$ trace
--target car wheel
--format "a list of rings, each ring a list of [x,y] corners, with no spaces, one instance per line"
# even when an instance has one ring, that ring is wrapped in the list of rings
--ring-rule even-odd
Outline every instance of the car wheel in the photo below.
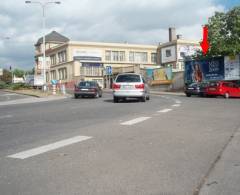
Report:
[[[77,94],[74,95],[74,96],[76,100],[79,96]]]
[[[95,98],[99,98],[99,93],[97,92],[95,96]]]
[[[144,97],[140,97],[142,98],[140,99],[142,102],[146,102],[146,96],[142,96]]]
[[[192,95],[187,93],[186,96],[188,97],[192,97],[190,96]]]
[[[224,95],[225,98],[228,99],[230,97],[228,92],[227,91]]]
[[[114,103],[118,103],[118,98],[116,97],[113,98]]]

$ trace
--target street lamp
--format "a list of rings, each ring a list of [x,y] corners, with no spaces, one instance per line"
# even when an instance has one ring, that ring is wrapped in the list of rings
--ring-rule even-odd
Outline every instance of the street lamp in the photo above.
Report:
[[[59,1],[43,1],[45,2],[37,1],[25,1],[26,4],[28,4],[32,3],[41,5],[42,9],[42,20],[43,36],[43,77],[44,83],[43,81],[44,86],[43,86],[44,91],[46,91],[46,54],[45,37],[45,18],[46,20],[45,15],[45,9],[48,4],[61,4],[61,2]]]
[[[10,40],[10,37],[6,36],[0,36],[0,39],[1,41]],[[3,74],[3,69],[0,68],[0,76],[2,76],[1,73]],[[11,70],[12,74],[12,83],[13,81],[13,72]],[[11,66],[10,65],[10,67],[11,67]]]

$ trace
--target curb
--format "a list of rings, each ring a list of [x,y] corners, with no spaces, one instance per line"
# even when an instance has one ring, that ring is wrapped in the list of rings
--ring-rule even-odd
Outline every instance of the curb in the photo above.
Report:
[[[22,92],[9,90],[5,90],[3,89],[2,91],[10,93],[13,93],[23,95],[34,97],[39,98],[45,98],[53,95],[42,96],[31,94],[26,93]],[[62,95],[65,97],[70,97],[70,95],[66,94],[67,95]]]
[[[37,95],[32,94],[22,93],[17,91],[7,90],[3,90],[1,91],[12,93],[23,95],[35,97],[40,98],[42,97]]]

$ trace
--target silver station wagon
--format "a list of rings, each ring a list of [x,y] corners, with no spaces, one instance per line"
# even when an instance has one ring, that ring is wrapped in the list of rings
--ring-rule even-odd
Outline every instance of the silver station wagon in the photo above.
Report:
[[[118,75],[113,83],[112,87],[113,89],[113,97],[114,103],[120,102],[118,101],[120,100],[126,100],[126,98],[136,98],[143,102],[150,99],[149,90],[149,88],[143,77],[139,74],[130,73],[126,73],[124,74],[120,74]]]

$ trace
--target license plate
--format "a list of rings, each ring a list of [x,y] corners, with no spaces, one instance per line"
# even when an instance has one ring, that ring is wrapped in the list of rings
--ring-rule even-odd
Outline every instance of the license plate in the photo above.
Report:
[[[83,91],[88,91],[88,89],[80,89]]]
[[[217,89],[214,88],[209,88],[209,90],[213,91]]]
[[[189,90],[193,90],[195,88],[188,88]]]
[[[122,85],[122,89],[132,89],[132,86],[130,85]]]

